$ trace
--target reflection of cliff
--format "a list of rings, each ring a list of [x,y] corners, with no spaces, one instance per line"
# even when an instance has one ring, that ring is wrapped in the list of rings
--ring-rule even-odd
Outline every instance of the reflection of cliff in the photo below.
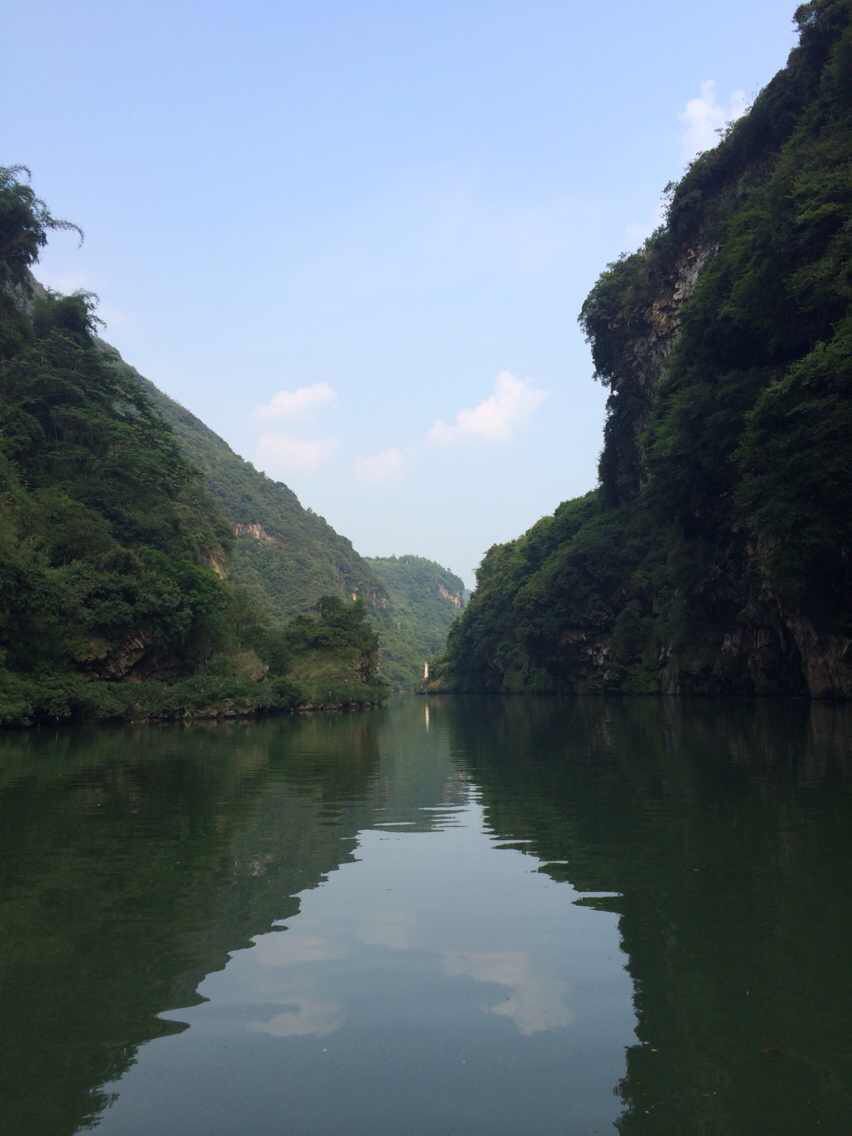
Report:
[[[133,1062],[138,1044],[182,1026],[156,1019],[158,1012],[197,1001],[196,988],[205,974],[223,967],[230,953],[299,909],[296,895],[350,858],[377,757],[376,714],[227,727],[46,735],[0,738],[0,856],[5,902],[0,923],[0,995],[5,1023],[15,1023],[16,1036],[4,1040],[0,1065],[0,1097],[8,1132],[61,1136],[94,1119],[107,1103],[100,1086],[121,1076]]]
[[[412,821],[410,830],[427,830],[465,797],[466,784],[450,761],[445,735],[424,729],[422,702],[411,700],[409,719],[391,719],[383,712],[223,725],[3,735],[0,739],[0,894],[5,900],[0,911],[0,1098],[9,1132],[61,1136],[96,1118],[109,1103],[102,1086],[123,1077],[142,1042],[182,1029],[180,1009],[200,1001],[196,990],[205,976],[224,967],[230,954],[299,911],[298,893],[313,888],[352,856],[359,830],[390,817]],[[316,1035],[334,1027],[334,1008],[320,996],[299,1002],[264,1028],[281,1036]],[[320,949],[291,930],[280,939],[289,953]],[[424,801],[436,811],[419,812]],[[12,1022],[15,1036],[3,1037]]]
[[[625,1105],[619,1131],[642,1134],[846,1133],[852,1109],[852,981],[847,953],[852,925],[852,891],[848,871],[852,828],[848,793],[838,791],[839,781],[852,779],[848,750],[850,714],[840,708],[746,704],[726,707],[723,719],[716,704],[649,701],[613,702],[591,699],[556,705],[529,700],[489,701],[487,720],[451,702],[433,716],[449,718],[456,748],[469,756],[471,779],[480,784],[488,823],[502,839],[531,841],[525,847],[554,879],[569,879],[578,889],[619,895],[585,902],[617,911],[634,987],[638,1042],[627,1051],[627,1074],[617,1089]]]
[[[257,989],[247,982],[246,1022],[254,1038],[352,1038],[358,1087],[370,1065],[357,1046],[371,1036],[387,973],[397,974],[386,1062],[403,1077],[419,1015],[429,1015],[441,1038],[461,1020],[489,1045],[521,1038],[522,1049],[502,1051],[530,1069],[564,1029],[568,1045],[607,1015],[581,956],[609,937],[614,952],[614,918],[569,907],[574,893],[549,881],[571,881],[583,907],[615,912],[633,986],[638,1039],[619,1060],[632,1026],[626,977],[618,970],[623,1029],[602,1038],[586,1069],[599,1073],[604,1097],[617,1078],[624,1135],[844,1132],[849,1106],[852,1007],[847,948],[850,930],[849,821],[848,710],[791,705],[708,703],[413,698],[377,713],[242,725],[0,736],[0,1032],[0,1099],[9,1132],[61,1136],[98,1117],[143,1042],[193,1023],[187,1036],[150,1049],[118,1091],[138,1095],[179,1052],[192,1053],[218,1008],[217,994],[256,966],[266,973]],[[189,1010],[203,978],[284,918],[287,933],[262,935],[251,952],[204,986],[211,1009]],[[301,896],[342,865],[333,887]],[[470,1099],[468,1082],[457,1081],[453,1101]],[[480,802],[493,842],[482,836],[478,822]],[[311,1052],[291,1050],[289,1060],[313,1061]],[[122,1132],[120,1107],[110,1114],[113,1131]],[[432,1100],[428,1075],[419,1087]]]

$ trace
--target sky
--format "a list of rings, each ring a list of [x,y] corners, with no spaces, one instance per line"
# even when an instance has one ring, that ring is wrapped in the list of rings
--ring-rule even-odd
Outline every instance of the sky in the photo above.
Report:
[[[106,338],[139,370],[223,436],[237,452],[291,488],[366,555],[423,554],[460,573],[469,585],[487,547],[517,536],[560,502],[594,488],[605,405],[576,316],[605,264],[638,246],[659,221],[661,189],[741,111],[781,66],[793,44],[792,3],[776,0],[573,2],[261,2],[40,3],[5,0],[0,163],[29,165],[34,187],[56,215],[78,222],[87,236],[82,248],[70,232],[53,236],[36,275],[61,292],[83,287],[99,294]]]

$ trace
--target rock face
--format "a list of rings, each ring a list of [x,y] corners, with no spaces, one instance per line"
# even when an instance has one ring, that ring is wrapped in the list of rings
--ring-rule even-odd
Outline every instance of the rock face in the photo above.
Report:
[[[280,540],[270,535],[259,522],[250,522],[248,523],[238,522],[233,525],[233,535],[238,538],[247,537],[266,544],[282,544]]]
[[[173,668],[173,662],[160,657],[153,658],[150,653],[154,635],[144,629],[129,634],[119,641],[91,640],[80,654],[79,660],[94,677],[107,680],[138,679],[154,674],[169,673]]]
[[[219,549],[209,550],[206,556],[205,561],[206,565],[213,571],[218,578],[222,580],[226,579],[228,575],[227,564],[227,557],[224,549],[218,548]]]
[[[439,597],[452,605],[455,609],[460,610],[464,607],[464,599],[462,594],[449,591],[443,584],[439,583],[437,589]]]
[[[657,650],[656,665],[645,666],[649,687],[665,694],[785,693],[810,695],[815,698],[852,697],[852,641],[848,636],[817,631],[810,619],[787,604],[760,580],[758,548],[725,532],[714,571],[719,578],[726,578],[735,602],[729,605],[736,622],[722,621],[688,643],[665,642]],[[626,403],[632,415],[631,429],[619,439],[609,438],[609,458],[617,468],[610,473],[621,506],[638,498],[648,477],[645,442],[662,376],[666,375],[681,327],[682,313],[719,246],[710,242],[687,245],[676,257],[669,273],[660,281],[643,312],[633,314],[635,330],[628,335],[625,356],[610,382],[610,410],[617,414]],[[563,630],[562,639],[576,688],[600,691],[621,687],[624,670],[613,663],[611,619],[606,619],[596,633],[586,628]]]
[[[787,615],[786,624],[792,634],[799,655],[803,663],[807,688],[812,696],[818,698],[852,698],[852,638],[844,635],[822,634],[816,630],[812,622],[798,613]]]
[[[361,600],[368,609],[375,612],[387,612],[391,607],[390,601],[387,594],[384,591],[377,588],[370,588],[360,592],[354,589],[351,593],[351,598],[353,602]]]

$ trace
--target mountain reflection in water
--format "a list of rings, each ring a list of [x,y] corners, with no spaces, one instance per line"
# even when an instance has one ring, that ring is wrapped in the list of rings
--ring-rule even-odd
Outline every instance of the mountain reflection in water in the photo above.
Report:
[[[412,699],[366,714],[208,726],[16,733],[0,736],[0,1093],[5,1129],[17,1136],[71,1134],[96,1124],[103,1133],[477,1133],[848,1133],[852,1106],[852,985],[848,949],[852,927],[850,710],[802,704],[656,700]]]

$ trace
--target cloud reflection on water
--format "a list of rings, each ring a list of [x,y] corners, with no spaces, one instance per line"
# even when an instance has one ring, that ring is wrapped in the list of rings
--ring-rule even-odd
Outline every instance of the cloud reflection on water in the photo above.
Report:
[[[268,1020],[250,1023],[249,1029],[254,1032],[260,1032],[276,1037],[325,1037],[337,1031],[343,1025],[345,1018],[342,1008],[337,1002],[319,997],[315,997],[301,993],[294,1002],[285,1005],[280,1012]]]
[[[575,1012],[565,1001],[573,992],[572,984],[553,976],[534,973],[528,953],[521,951],[497,952],[472,952],[462,951],[448,953],[444,958],[444,969],[448,975],[469,977],[483,983],[504,987],[510,991],[509,997],[497,1005],[488,1006],[487,1012],[510,1019],[523,1036],[569,1027],[575,1020]]]

